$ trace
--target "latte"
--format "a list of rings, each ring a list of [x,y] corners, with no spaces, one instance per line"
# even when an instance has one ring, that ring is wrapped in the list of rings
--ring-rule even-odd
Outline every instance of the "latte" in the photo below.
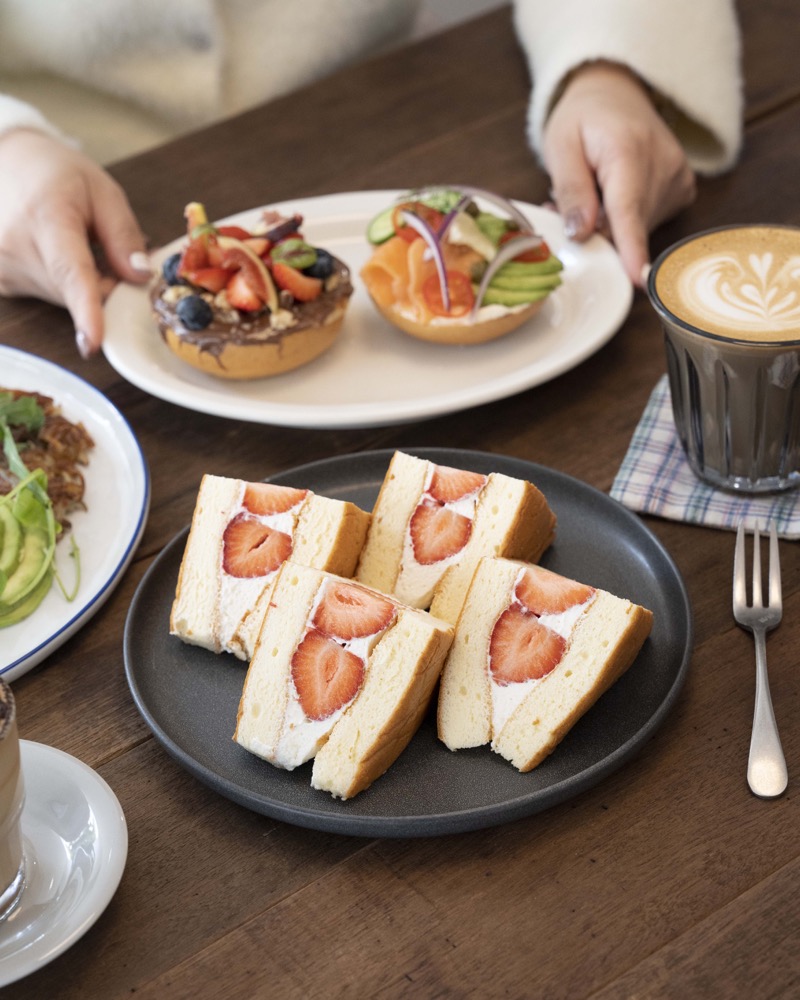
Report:
[[[712,230],[683,241],[661,255],[654,265],[653,281],[655,296],[663,307],[679,320],[715,336],[756,343],[782,343],[800,341],[800,228],[764,225],[741,225]]]

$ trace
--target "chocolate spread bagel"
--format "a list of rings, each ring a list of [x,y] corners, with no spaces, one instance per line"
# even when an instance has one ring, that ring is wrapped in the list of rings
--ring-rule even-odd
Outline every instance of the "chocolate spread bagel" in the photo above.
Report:
[[[251,232],[235,225],[209,225],[203,205],[192,203],[186,209],[188,239],[181,251],[168,257],[150,291],[153,313],[166,345],[182,360],[205,373],[227,379],[254,379],[287,372],[308,363],[328,349],[337,339],[353,288],[347,265],[321,248],[310,246],[301,234],[302,216],[283,217],[267,210],[260,225]]]

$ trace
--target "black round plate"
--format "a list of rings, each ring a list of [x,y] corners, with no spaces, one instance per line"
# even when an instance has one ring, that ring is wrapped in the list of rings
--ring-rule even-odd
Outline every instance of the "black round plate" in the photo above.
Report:
[[[280,770],[244,750],[232,740],[246,665],[227,654],[219,655],[185,644],[169,634],[169,615],[188,529],[179,534],[158,557],[140,584],[127,616],[124,641],[125,670],[136,705],[159,741],[186,769],[217,792],[250,809],[299,826],[357,836],[402,837],[450,834],[495,825],[539,812],[592,787],[630,758],[651,738],[674,704],[687,674],[692,649],[692,618],[687,593],[678,569],[659,541],[635,515],[601,492],[569,476],[529,462],[482,452],[426,448],[406,450],[434,462],[484,473],[495,471],[534,482],[542,491],[557,516],[556,540],[540,562],[546,567],[631,600],[654,611],[653,630],[632,667],[574,727],[553,754],[532,771],[523,775],[487,747],[453,753],[438,741],[433,708],[403,754],[381,778],[354,799],[343,802],[310,788],[310,762],[291,772]],[[371,510],[393,452],[383,449],[311,463],[273,477],[272,482],[304,488]]]

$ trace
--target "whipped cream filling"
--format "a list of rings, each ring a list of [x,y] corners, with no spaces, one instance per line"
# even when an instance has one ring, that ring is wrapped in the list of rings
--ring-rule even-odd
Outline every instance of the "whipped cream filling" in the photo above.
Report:
[[[323,720],[309,719],[302,707],[294,681],[290,675],[288,697],[281,734],[275,748],[270,748],[269,758],[278,766],[290,770],[313,758],[325,742],[334,726],[357,697],[361,689],[350,700]],[[360,658],[364,662],[365,679],[369,666],[369,657],[374,647],[391,625],[372,634],[347,640],[336,637],[336,641],[344,648]],[[311,606],[303,635],[314,628],[313,619],[327,589],[328,581],[323,581]]]
[[[489,656],[487,647],[487,669],[489,674],[492,710],[491,722],[493,735],[498,734],[513,713],[533,688],[546,680],[554,671],[542,677],[501,685],[495,681],[489,669]],[[580,618],[597,597],[595,592],[586,601],[556,614],[545,614],[538,616],[540,623],[560,635],[568,644],[571,636]],[[518,603],[515,597],[511,604]]]
[[[456,553],[433,564],[425,565],[418,562],[415,555],[409,520],[405,535],[400,570],[393,590],[400,601],[426,607],[430,605],[436,587],[447,568],[459,561],[463,548]],[[480,486],[472,493],[443,505],[447,509],[459,514],[471,521],[474,520],[478,497],[484,486]],[[431,495],[430,488],[435,470],[435,464],[429,461],[421,496],[417,506],[427,498],[433,502],[439,504]]]

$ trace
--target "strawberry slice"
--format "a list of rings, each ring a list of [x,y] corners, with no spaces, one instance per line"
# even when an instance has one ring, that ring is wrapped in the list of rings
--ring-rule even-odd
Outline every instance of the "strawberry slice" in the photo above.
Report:
[[[298,302],[312,301],[321,295],[323,288],[323,283],[321,279],[308,276],[288,265],[278,262],[272,262],[272,274],[278,287],[291,293]]]
[[[332,582],[326,588],[323,596],[314,616],[313,623],[319,631],[328,636],[347,641],[353,638],[371,636],[386,629],[395,618],[395,605],[389,598],[364,588],[355,584]]]
[[[584,603],[595,593],[594,588],[564,577],[540,567],[525,570],[516,586],[515,597],[534,615],[557,614]]]
[[[208,266],[208,250],[205,240],[197,238],[189,241],[182,251],[178,272],[181,277],[187,277],[191,273],[196,272]]]
[[[222,560],[223,570],[230,575],[239,578],[249,578],[266,576],[278,569],[292,553],[292,539],[288,534],[271,528],[259,520],[246,514],[239,514],[230,521],[223,534],[223,551]]]
[[[431,483],[428,491],[433,498],[443,504],[453,502],[478,491],[487,483],[487,477],[478,473],[437,465],[434,468]]]
[[[255,312],[261,310],[264,306],[264,301],[253,291],[243,271],[236,271],[230,278],[226,287],[227,298],[231,306],[245,312]]]
[[[516,604],[513,604],[500,615],[493,628],[489,646],[489,668],[494,681],[502,686],[544,677],[555,668],[563,656],[566,644],[562,637],[541,623],[537,617]]]
[[[319,721],[328,717],[351,701],[361,688],[365,673],[365,665],[363,660],[331,638],[312,628],[298,646],[292,658],[291,669],[292,677],[301,707],[309,719]]]
[[[472,520],[439,504],[423,501],[415,510],[410,522],[410,533],[415,558],[421,565],[431,565],[456,554],[468,543],[472,530]]]
[[[308,495],[308,490],[263,483],[247,483],[243,499],[243,506],[252,513],[263,516],[282,513],[290,510]]]
[[[205,267],[192,271],[184,270],[181,275],[192,284],[203,288],[215,294],[225,288],[229,281],[231,276],[231,272],[220,267]]]

